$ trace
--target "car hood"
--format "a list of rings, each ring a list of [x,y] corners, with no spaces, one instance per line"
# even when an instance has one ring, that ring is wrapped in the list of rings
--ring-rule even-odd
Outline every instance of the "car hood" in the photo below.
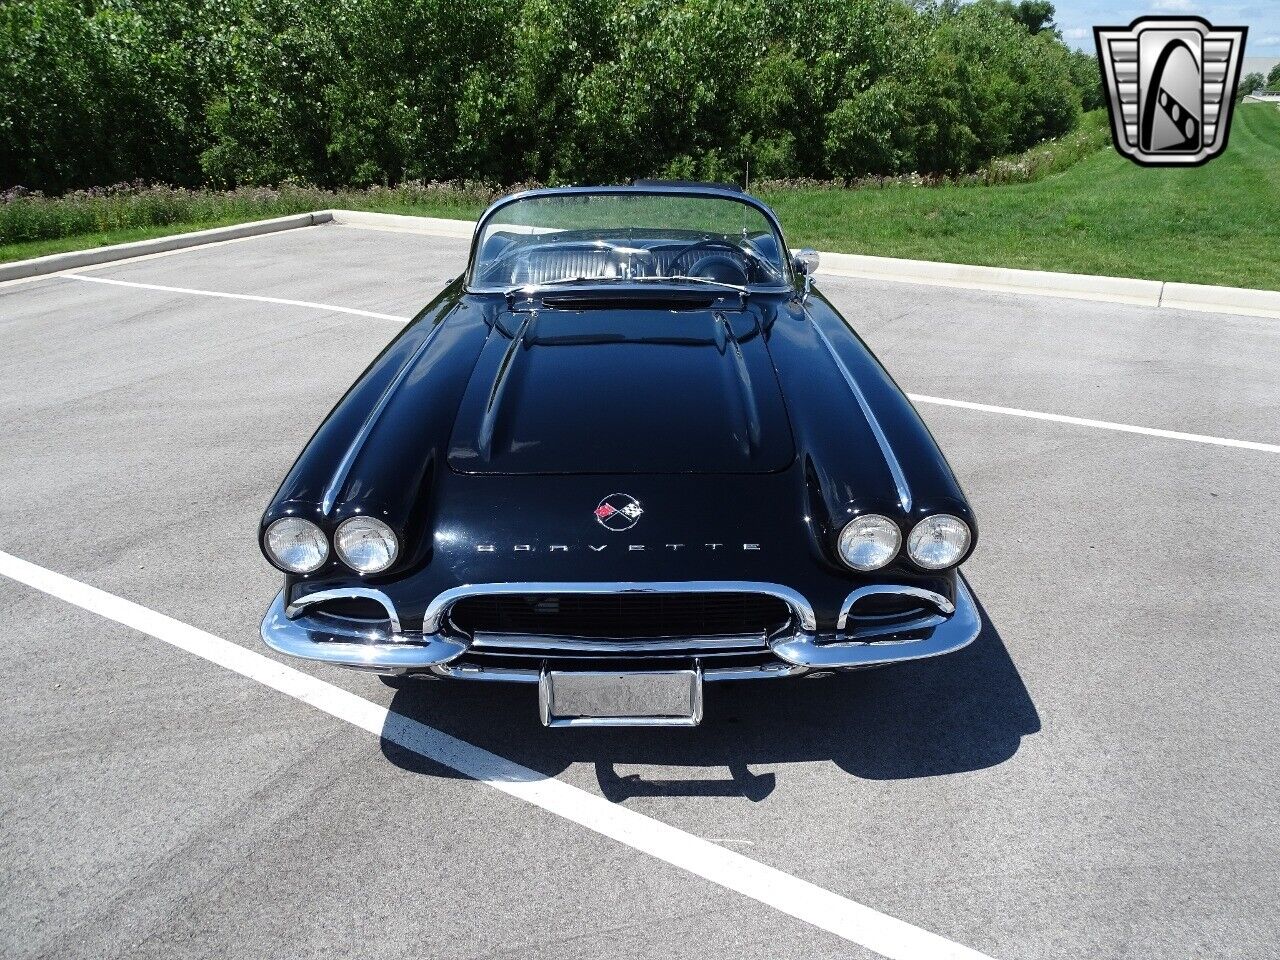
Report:
[[[678,310],[629,306],[617,309],[499,311],[475,364],[457,412],[449,445],[448,464],[456,471],[474,474],[554,474],[767,473],[785,469],[796,457],[785,405],[767,344],[768,332],[760,311],[749,305],[739,309]]]
[[[734,309],[621,309],[513,311],[502,298],[467,296],[456,281],[379,355],[316,431],[263,514],[260,533],[282,515],[314,516],[329,535],[352,515],[376,516],[400,536],[403,556],[393,571],[363,583],[405,583],[396,600],[426,601],[460,582],[526,580],[775,579],[806,567],[847,591],[849,574],[834,551],[838,534],[850,517],[870,512],[899,519],[904,536],[923,515],[946,511],[973,523],[972,511],[927,429],[897,385],[817,290],[805,300],[753,296],[745,307],[725,296]],[[351,572],[333,558],[320,572],[304,577],[314,585],[349,583]],[[600,517],[603,504],[624,512],[633,500],[639,509],[616,524]]]

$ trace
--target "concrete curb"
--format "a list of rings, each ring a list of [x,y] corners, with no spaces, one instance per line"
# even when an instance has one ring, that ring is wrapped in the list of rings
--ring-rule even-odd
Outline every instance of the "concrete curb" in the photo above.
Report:
[[[1226,312],[1259,317],[1280,318],[1280,292],[1170,282],[1164,285],[1161,306],[1167,308],[1209,312]]]
[[[897,282],[902,282],[1065,298],[1094,300],[1156,307],[1161,305],[1163,282],[1145,280],[968,265],[822,252],[819,274]]]
[[[475,230],[475,221],[469,221],[440,218],[335,209],[321,212],[340,225],[397,231],[470,239]]]
[[[1093,301],[1280,319],[1280,292],[1137,279],[1004,268],[823,252],[818,276],[823,275]],[[394,215],[337,209],[330,211],[333,222],[343,225],[470,239],[474,230],[474,221]]]
[[[1250,289],[992,267],[836,253],[821,253],[820,275],[1094,301],[1280,319],[1280,292]],[[0,282],[239,238],[331,222],[350,227],[414,233],[470,240],[475,228],[475,221],[332,209],[63,254],[0,265]]]
[[[138,257],[212,243],[326,223],[334,218],[328,210],[256,221],[128,243],[111,245],[30,259],[0,265],[0,282],[37,276],[92,265]]]

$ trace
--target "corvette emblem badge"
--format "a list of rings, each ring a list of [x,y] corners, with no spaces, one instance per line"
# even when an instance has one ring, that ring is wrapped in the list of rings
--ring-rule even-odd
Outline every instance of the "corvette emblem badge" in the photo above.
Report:
[[[1096,27],[1094,31],[1111,117],[1114,143],[1119,152],[1142,166],[1199,166],[1217,157],[1226,149],[1247,31],[1246,27],[1215,28],[1199,17],[1145,17],[1134,21],[1129,27]]]
[[[634,526],[644,511],[637,499],[627,494],[615,493],[604,498],[595,510],[594,515],[597,521],[608,530],[619,532],[627,530]]]

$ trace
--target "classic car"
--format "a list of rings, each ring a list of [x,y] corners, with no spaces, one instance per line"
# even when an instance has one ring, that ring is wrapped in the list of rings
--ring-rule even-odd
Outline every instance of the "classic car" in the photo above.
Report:
[[[532,684],[546,725],[696,725],[705,682],[792,678],[811,672],[866,668],[953,652],[976,639],[981,617],[957,568],[972,552],[978,532],[970,506],[928,429],[870,350],[814,285],[815,252],[790,253],[775,214],[739,189],[641,181],[629,186],[533,190],[499,199],[476,223],[468,266],[373,361],[311,438],[262,516],[259,546],[285,579],[260,631],[267,645],[285,654],[384,674]]]

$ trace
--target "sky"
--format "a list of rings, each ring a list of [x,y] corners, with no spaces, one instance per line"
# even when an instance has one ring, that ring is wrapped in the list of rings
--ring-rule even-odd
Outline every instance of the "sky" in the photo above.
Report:
[[[1250,28],[1245,51],[1246,56],[1280,59],[1280,0],[1054,0],[1057,12],[1056,21],[1068,43],[1082,49],[1094,51],[1092,27],[1096,25],[1127,25],[1137,17],[1151,14],[1166,15],[1190,14],[1200,16],[1216,26],[1246,26]]]

